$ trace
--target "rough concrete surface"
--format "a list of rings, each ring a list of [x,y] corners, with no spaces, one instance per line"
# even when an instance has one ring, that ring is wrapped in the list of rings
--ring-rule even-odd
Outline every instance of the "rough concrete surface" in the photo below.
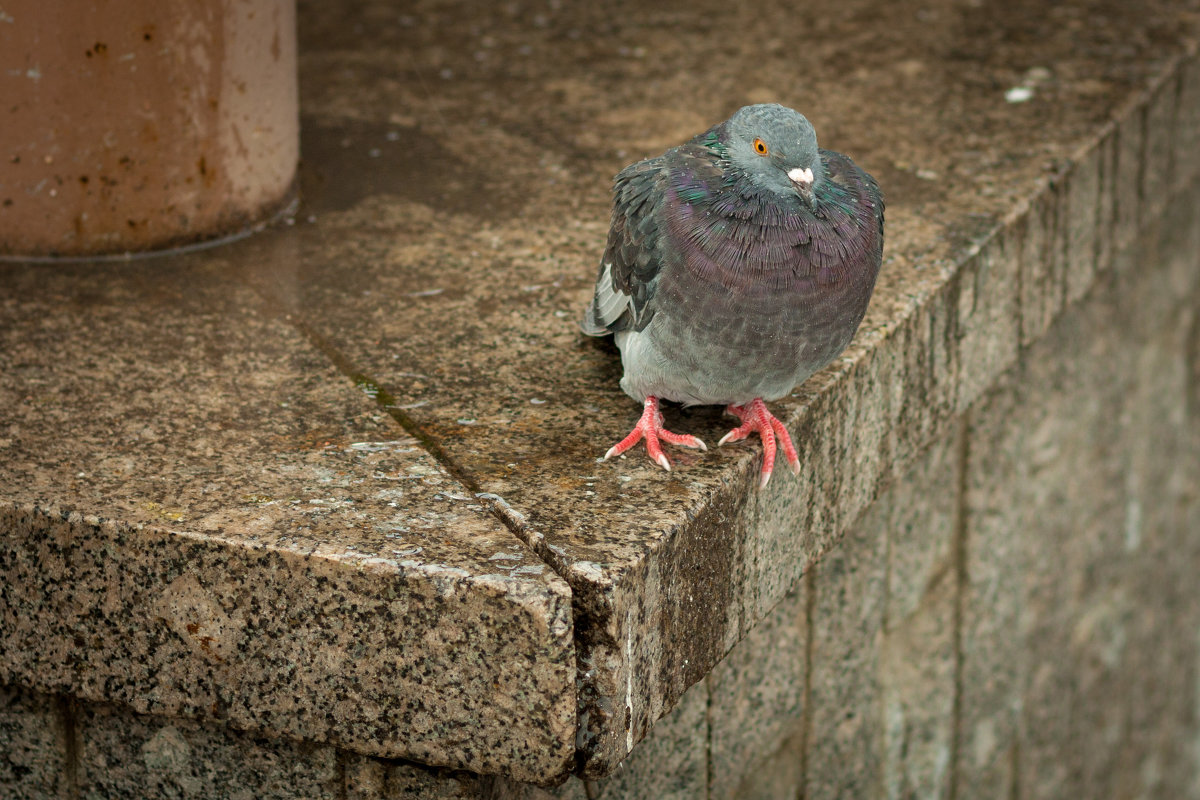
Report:
[[[461,791],[617,796],[615,770],[641,738],[672,737],[677,775],[653,786],[691,786],[694,737],[652,727],[704,705],[705,791],[752,785],[751,762],[815,793],[828,779],[905,794],[964,795],[977,774],[1074,786],[1113,786],[1095,765],[1050,759],[1046,737],[1088,728],[1076,712],[1119,684],[1094,631],[1133,631],[1136,614],[1166,633],[1159,601],[1187,607],[1187,591],[1130,566],[1129,583],[1067,602],[1053,576],[998,564],[1014,524],[1036,543],[1043,515],[973,518],[963,497],[1004,505],[1001,485],[962,472],[981,452],[973,437],[1020,437],[1006,463],[1028,465],[1027,436],[987,427],[978,407],[1026,409],[1025,387],[1005,406],[996,384],[1056,389],[1064,351],[1084,365],[1106,358],[1102,347],[1046,346],[1121,275],[1145,302],[1143,321],[1177,319],[1174,357],[1127,357],[1104,374],[1156,376],[1166,362],[1192,394],[1184,406],[1145,389],[1176,427],[1194,423],[1194,356],[1195,260],[1177,239],[1198,225],[1172,202],[1196,177],[1200,76],[1192,44],[1200,11],[1196,3],[821,2],[798,12],[789,4],[569,5],[425,3],[403,8],[368,2],[300,5],[303,206],[292,223],[233,246],[156,264],[5,267],[1,437],[9,464],[0,480],[11,506],[0,567],[27,589],[2,596],[0,681],[332,744],[348,750],[549,783],[573,765],[587,778],[546,790],[472,777]],[[762,494],[752,490],[760,450],[751,444],[680,456],[666,474],[636,451],[611,463],[595,463],[638,413],[619,389],[616,351],[576,331],[606,233],[610,177],[624,164],[687,138],[745,103],[777,99],[808,114],[825,146],[846,152],[878,178],[888,199],[886,263],[868,317],[847,355],[775,406],[800,446],[801,480],[780,474]],[[1089,490],[1055,488],[1090,451],[1081,443],[1033,487],[1070,548],[1086,551],[1120,504],[1111,496],[1083,514]],[[1147,492],[1134,518],[1180,532],[1196,504],[1180,487],[1166,510],[1148,506],[1165,479],[1148,444],[1131,479],[1098,457],[1094,484]],[[1094,686],[1063,692],[1077,672],[1015,668],[992,687],[989,670],[1013,628],[1044,654],[1075,644],[1080,669],[1100,659]],[[1148,781],[1182,787],[1185,757],[1131,700],[1121,719]],[[769,695],[784,710],[770,754],[721,726]],[[216,632],[263,628],[261,657],[218,637],[190,641],[186,615],[201,609]],[[730,426],[717,409],[667,410],[668,423],[713,442]],[[787,681],[737,680],[770,662],[753,630],[787,630],[778,659]],[[1125,405],[1080,412],[1059,402],[1046,418],[1071,418],[1083,438]],[[904,494],[948,471],[955,475],[949,507]],[[861,745],[874,759],[852,780],[825,768]],[[989,573],[1023,601],[988,619]],[[412,684],[385,682],[393,654],[417,650]],[[1195,669],[1191,642],[1172,650],[1171,687]],[[336,628],[278,610],[300,600],[339,619]],[[315,561],[345,583],[314,600]],[[420,627],[374,626],[394,601]],[[376,485],[417,468],[421,477],[391,496]],[[32,646],[26,613],[48,632],[51,655]],[[863,703],[862,716],[837,720],[838,697]],[[279,664],[296,664],[297,692],[277,680]],[[375,631],[363,658],[334,659]],[[1162,418],[1134,405],[1130,411],[1149,432]],[[366,765],[363,786],[395,772]],[[869,507],[885,491],[894,514]],[[1164,696],[1137,682],[1154,709]],[[1060,716],[1049,699],[1080,703]],[[1021,703],[1036,696],[1052,719]]]

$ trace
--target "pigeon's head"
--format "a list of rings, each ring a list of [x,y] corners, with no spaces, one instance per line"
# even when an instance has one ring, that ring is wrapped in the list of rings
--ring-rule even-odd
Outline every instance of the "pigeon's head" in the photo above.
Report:
[[[813,189],[824,177],[814,128],[804,116],[780,104],[759,104],[742,107],[726,123],[727,140],[725,144],[729,160],[748,175],[752,183],[761,188],[786,196],[798,196],[806,203],[812,203]]]

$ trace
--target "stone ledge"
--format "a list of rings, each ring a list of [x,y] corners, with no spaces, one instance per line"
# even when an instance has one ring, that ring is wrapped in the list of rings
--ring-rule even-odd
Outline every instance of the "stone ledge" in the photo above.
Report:
[[[307,245],[293,245],[299,263],[280,278],[268,254],[254,280],[393,398],[402,422],[427,434],[469,487],[495,495],[518,513],[513,529],[572,585],[581,665],[581,738],[585,775],[602,775],[785,594],[893,477],[1002,372],[1096,278],[1090,257],[1126,240],[1107,226],[1110,215],[1139,224],[1162,207],[1149,201],[1169,163],[1177,187],[1196,169],[1179,145],[1194,138],[1188,127],[1197,67],[1190,43],[1128,61],[1130,94],[1057,82],[1049,100],[1021,107],[1004,104],[1002,91],[950,81],[929,61],[951,21],[899,42],[871,28],[882,50],[862,83],[848,86],[809,59],[804,65],[846,94],[792,99],[784,87],[774,96],[809,111],[827,145],[848,151],[879,177],[889,197],[887,262],[868,319],[845,359],[800,387],[784,409],[801,445],[802,479],[775,481],[765,494],[751,492],[755,448],[677,455],[677,469],[668,476],[634,454],[609,465],[590,463],[624,427],[631,405],[616,388],[617,364],[612,352],[581,342],[573,324],[593,276],[576,265],[593,263],[604,231],[605,200],[594,187],[608,178],[592,159],[575,159],[570,173],[544,158],[534,167],[523,117],[531,106],[497,107],[484,82],[465,81],[439,100],[442,113],[484,108],[491,123],[464,131],[455,157],[477,165],[475,181],[448,173],[468,191],[374,197],[319,219]],[[615,83],[591,94],[567,77],[554,84],[569,97],[568,119],[549,123],[557,141],[605,142],[634,126],[662,132],[637,145],[650,153],[705,126],[707,118],[662,116],[666,90],[661,84],[647,96]],[[1078,77],[1113,68],[1111,53],[1054,34],[1018,58]],[[340,110],[342,125],[318,133],[357,148],[388,128],[382,117],[346,110],[345,83],[314,106]],[[667,60],[723,29],[719,12],[674,43],[643,30]],[[471,192],[510,191],[514,183],[529,190],[516,204],[481,215],[468,205]],[[727,425],[711,410],[682,411],[677,427],[715,441]],[[898,142],[888,127],[863,116],[863,109],[904,118],[905,167],[886,148]],[[340,229],[339,270],[310,257]],[[327,53],[322,70],[344,58],[359,70],[379,69],[372,55]],[[896,63],[914,67],[906,71],[905,110],[896,108]],[[1141,142],[1148,115],[1169,127],[1150,146]],[[1020,78],[1001,57],[987,66],[994,81]],[[395,86],[384,97],[425,108],[421,97]],[[698,74],[675,88],[686,96],[702,96]],[[392,233],[389,246],[363,244],[367,231]],[[1135,192],[1117,191],[1133,163]],[[380,314],[378,292],[395,304],[393,314]],[[643,66],[622,64],[631,82]],[[506,161],[485,157],[503,145]],[[940,177],[926,183],[915,165]],[[732,91],[727,106],[746,101]]]
[[[574,655],[569,588],[478,502],[463,502],[463,488],[287,327],[264,316],[249,291],[209,282],[204,267],[178,262],[169,274],[147,265],[11,269],[0,272],[5,304],[0,402],[5,409],[0,551],[1,682],[122,704],[141,712],[216,720],[242,730],[338,745],[374,755],[411,757],[545,781],[563,773],[573,759],[575,718]]]
[[[829,46],[852,39],[870,53],[849,77],[822,50],[762,49],[755,36],[738,37],[703,70],[663,80],[658,72],[741,23],[716,6],[690,29],[663,36],[660,17],[631,16],[627,30],[604,28],[596,10],[562,9],[534,31],[499,10],[486,12],[492,55],[475,60],[478,33],[457,25],[451,6],[431,6],[418,27],[370,24],[370,3],[343,18],[313,6],[302,51],[306,207],[294,226],[183,262],[220,292],[256,291],[268,307],[246,306],[286,352],[305,352],[307,409],[286,419],[321,418],[335,408],[370,409],[344,385],[350,377],[376,398],[372,436],[333,426],[341,446],[415,436],[432,485],[400,511],[368,504],[363,483],[343,487],[363,516],[336,514],[299,547],[381,555],[389,531],[363,524],[439,511],[416,545],[484,583],[499,552],[548,574],[523,573],[515,593],[535,607],[528,649],[497,667],[517,681],[521,658],[552,667],[543,710],[486,739],[394,740],[394,754],[538,781],[563,773],[577,701],[581,767],[588,776],[609,773],[664,713],[779,602],[882,489],[1112,265],[1113,254],[1196,173],[1197,64],[1185,40],[1148,37],[1162,17],[1181,23],[1169,2],[1112,14],[1130,49],[1115,53],[1100,33],[1061,30],[1042,18],[1036,42],[1004,37],[1008,19],[939,2],[919,25],[913,8],[871,8],[872,23],[829,14],[820,37]],[[873,307],[851,352],[780,405],[801,446],[802,480],[780,475],[762,495],[751,491],[756,447],[680,456],[677,471],[666,475],[635,456],[610,464],[593,463],[637,411],[616,387],[615,354],[580,339],[573,322],[586,298],[607,220],[607,181],[622,163],[678,141],[764,93],[810,113],[826,145],[850,153],[879,178],[889,197],[888,258]],[[36,435],[9,437],[9,450],[33,465],[3,495],[26,508],[70,507],[144,531],[171,530],[161,514],[192,514],[193,503],[220,521],[242,505],[232,485],[209,507],[200,493],[166,492],[155,472],[181,456],[202,462],[239,441],[231,434],[214,447],[181,423],[178,435],[151,427],[142,440],[170,454],[139,467],[148,447],[129,456],[147,484],[75,481],[70,457],[44,458],[68,424],[97,457],[123,445],[109,433],[155,416],[135,407],[90,423],[85,402],[58,405],[64,383],[52,383],[23,421]],[[31,338],[57,292],[77,304],[48,319],[68,331],[105,282],[89,286],[83,272],[41,268],[59,284],[44,291],[31,271],[8,273],[12,343]],[[253,707],[238,723],[371,752],[372,725],[264,724],[267,708]],[[117,293],[97,331],[146,301],[145,273],[106,273]],[[218,475],[298,450],[287,433],[239,448]],[[1039,64],[1052,64],[1052,79],[1027,106],[1006,105],[1002,89]],[[159,329],[150,316],[107,344],[117,362],[141,368],[136,345]],[[200,714],[199,705],[151,707],[137,682],[129,692],[98,684],[89,698],[122,700],[144,710]],[[456,675],[458,658],[446,642],[429,642],[442,655],[419,690],[431,698]],[[242,511],[203,534],[214,548],[254,532],[255,516]],[[48,691],[82,691],[80,684],[30,667],[0,675]],[[714,441],[727,425],[709,410],[679,412],[682,428]],[[752,56],[762,88],[705,84],[709,74],[736,74]],[[584,45],[609,73],[578,64],[565,33],[600,25]],[[273,497],[324,498],[296,492],[329,476],[287,472]],[[160,314],[196,287],[163,279],[149,311]],[[251,400],[264,413],[231,427],[245,436],[272,429],[281,411]],[[435,550],[454,527],[442,513],[466,517],[462,556]],[[436,98],[393,75],[441,69]],[[514,601],[483,623],[495,642],[524,605]],[[85,363],[96,355],[83,338],[45,364]],[[104,658],[104,644],[62,638],[70,658]],[[149,390],[125,375],[97,395],[136,397]],[[31,385],[25,375],[6,379],[7,396],[20,407]],[[550,732],[544,759],[523,747],[540,723]],[[213,399],[182,391],[164,418]],[[651,59],[617,57],[630,40],[644,42]],[[183,484],[203,488],[214,470],[198,469]],[[988,46],[965,54],[956,43],[971,35]],[[105,510],[120,488],[135,502]],[[493,684],[488,700],[505,709],[505,691]],[[670,111],[679,97],[701,98],[691,109]],[[411,53],[415,66],[396,66],[397,47]],[[309,448],[301,460],[320,462],[326,448]],[[442,29],[455,49],[424,37]],[[253,336],[227,351],[255,352]],[[230,380],[222,396],[235,398],[243,387]],[[615,152],[616,141],[633,142],[638,152]],[[324,674],[341,691],[336,664]],[[797,58],[809,80],[797,88]],[[190,363],[178,356],[166,375]],[[486,499],[496,516],[477,513]]]

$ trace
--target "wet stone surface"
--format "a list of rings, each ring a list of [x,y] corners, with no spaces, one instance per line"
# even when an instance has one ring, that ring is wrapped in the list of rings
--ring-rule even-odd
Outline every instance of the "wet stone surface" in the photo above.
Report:
[[[221,280],[204,260],[179,259],[169,272],[156,263],[3,269],[3,434],[3,508],[0,681],[127,704],[138,711],[222,720],[236,728],[339,744],[376,755],[403,755],[484,771],[519,770],[535,781],[561,772],[573,754],[575,698],[569,589],[469,492],[249,290]]]
[[[1049,321],[1063,309],[1064,274],[1017,294],[1020,247],[994,234],[1016,203],[1069,173],[1081,141],[1114,113],[1116,102],[1165,63],[1188,12],[1163,4],[1137,13],[1113,3],[1078,3],[1044,15],[1030,4],[1010,14],[988,4],[819,4],[804,13],[805,48],[788,46],[796,13],[782,4],[759,7],[752,16],[720,3],[646,9],[633,3],[596,8],[500,6],[484,11],[444,2],[408,15],[365,1],[339,8],[339,30],[315,7],[302,66],[309,85],[305,151],[373,167],[362,182],[338,181],[329,163],[313,165],[306,185],[336,187],[337,202],[319,199],[286,238],[254,240],[250,280],[394,397],[395,414],[431,438],[472,488],[501,496],[518,514],[519,535],[571,584],[577,617],[585,772],[606,774],[665,711],[771,609],[896,473],[1016,357],[1023,301]],[[888,244],[877,296],[848,356],[776,405],[797,435],[803,471],[799,482],[782,472],[761,496],[750,491],[760,449],[751,443],[697,454],[673,449],[674,471],[663,473],[638,449],[610,463],[594,462],[635,420],[638,407],[618,389],[620,365],[613,347],[581,337],[575,324],[590,293],[607,226],[610,177],[625,164],[682,141],[747,102],[780,101],[808,114],[825,146],[847,152],[880,180],[888,200]],[[1098,237],[1096,219],[1081,212],[1102,178],[1094,169],[1048,197],[1064,223],[1048,232],[1045,245],[1081,264]],[[717,409],[666,409],[668,425],[712,444],[732,425]],[[954,272],[990,239],[988,262]],[[1006,89],[1029,86],[1028,102],[1008,102]],[[1090,272],[1071,277],[1074,296],[1095,278]]]
[[[1197,3],[1068,2],[1046,12],[1040,4],[819,2],[802,15],[783,2],[746,14],[730,3],[487,6],[438,1],[414,9],[364,0],[337,4],[301,3],[302,206],[292,223],[228,247],[152,265],[0,268],[4,302],[0,440],[10,464],[0,479],[9,510],[0,566],[33,587],[19,602],[44,616],[64,670],[38,659],[16,614],[0,619],[6,639],[0,679],[128,703],[140,711],[211,716],[245,727],[537,782],[566,771],[576,742],[584,775],[607,775],[665,713],[779,603],[884,488],[1097,278],[1086,252],[1111,252],[1119,221],[1140,219],[1139,192],[1118,183],[1143,154],[1140,90],[1179,58],[1197,21]],[[671,474],[651,464],[640,449],[606,464],[595,460],[634,423],[638,406],[620,391],[616,349],[577,332],[607,230],[610,179],[623,165],[686,139],[748,102],[793,105],[812,119],[824,146],[845,152],[878,178],[888,200],[885,264],[867,319],[847,355],[774,406],[800,446],[801,479],[781,471],[764,493],[752,491],[761,448],[747,443],[700,454],[674,450]],[[262,629],[263,656],[245,656],[241,634],[212,636],[206,654],[183,617],[160,609],[212,609],[214,631]],[[365,638],[379,659],[410,652],[412,684],[381,686],[369,660],[336,662],[337,647],[357,654]],[[716,409],[666,409],[668,426],[714,443],[733,423]],[[1195,82],[1195,60],[1152,107],[1166,126]],[[1198,166],[1174,134],[1154,140],[1178,182]],[[334,632],[314,623],[297,631],[280,609],[304,600],[314,619],[339,618]],[[286,664],[306,665],[286,694],[271,681]],[[346,585],[312,600],[315,570]],[[390,613],[405,623],[377,627],[357,618]],[[112,653],[167,653],[169,666]],[[186,580],[190,563],[209,564],[195,586]],[[127,625],[131,607],[159,622]],[[1014,86],[1029,90],[1025,103],[1005,99]]]

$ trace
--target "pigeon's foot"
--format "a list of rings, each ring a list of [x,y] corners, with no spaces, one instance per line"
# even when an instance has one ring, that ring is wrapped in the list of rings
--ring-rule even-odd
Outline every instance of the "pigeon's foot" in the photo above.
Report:
[[[767,486],[773,471],[778,441],[793,472],[798,475],[800,471],[800,466],[797,452],[785,427],[767,408],[761,398],[743,406],[729,405],[725,411],[739,418],[743,424],[729,432],[718,442],[718,446],[744,439],[752,433],[758,433],[763,443],[764,455],[759,489]]]
[[[707,449],[703,442],[694,436],[676,434],[663,428],[663,419],[660,411],[658,398],[650,396],[645,401],[643,414],[630,434],[611,448],[604,456],[604,460],[622,454],[641,440],[645,439],[648,456],[665,470],[670,470],[670,463],[663,452],[659,440],[675,445],[703,450]]]

